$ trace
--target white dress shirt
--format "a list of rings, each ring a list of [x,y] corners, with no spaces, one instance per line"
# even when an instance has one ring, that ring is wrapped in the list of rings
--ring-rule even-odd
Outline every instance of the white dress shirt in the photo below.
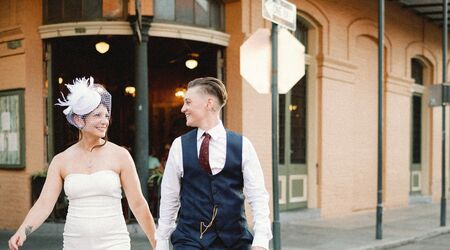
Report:
[[[242,167],[244,183],[244,187],[243,191],[246,199],[250,205],[252,211],[254,224],[254,238],[252,246],[257,246],[269,249],[269,241],[272,237],[269,205],[269,196],[265,188],[263,174],[260,163],[254,148],[250,141],[245,137],[243,137]],[[160,217],[158,221],[157,238],[157,250],[169,250],[169,237],[176,228],[176,223],[175,223],[180,205],[180,180],[183,176],[183,159],[182,152],[181,137],[177,137],[174,141],[170,149],[168,159],[165,168],[161,188]],[[209,162],[213,176],[217,174],[224,168],[226,156],[226,130],[220,121],[218,125],[206,132],[211,135],[211,139],[209,145]],[[197,136],[197,155],[200,149],[201,143],[204,137],[203,134],[205,131],[198,129]]]

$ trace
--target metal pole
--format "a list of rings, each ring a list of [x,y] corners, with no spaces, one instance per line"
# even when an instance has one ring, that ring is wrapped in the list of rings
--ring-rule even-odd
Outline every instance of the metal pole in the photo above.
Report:
[[[441,208],[440,215],[440,226],[446,226],[446,183],[445,158],[446,158],[445,154],[446,138],[445,140],[446,134],[446,126],[445,122],[446,118],[445,102],[444,97],[445,96],[444,91],[444,85],[447,79],[446,73],[447,69],[447,54],[448,22],[448,0],[443,0],[443,16],[442,51],[443,64],[442,73],[443,82],[442,87],[442,178],[441,205],[440,210]]]
[[[136,125],[134,148],[134,157],[143,195],[148,201],[148,192],[147,188],[148,178],[148,168],[149,146],[148,103],[149,105],[148,96],[148,65],[147,56],[148,32],[150,25],[150,21],[145,18],[143,19],[141,32],[142,36],[142,41],[136,41],[135,56],[135,81],[136,95],[134,112],[135,110],[135,127]],[[138,27],[138,25],[133,25],[133,27]]]
[[[384,25],[384,0],[379,0],[378,27],[378,164],[377,193],[376,221],[376,239],[382,239],[382,215],[383,211],[382,200],[382,179],[383,175],[382,173],[383,169],[382,168],[383,164],[382,159],[382,147],[383,143],[382,138],[383,133],[382,128],[383,120],[383,84],[384,60],[383,53],[384,47],[383,43]]]
[[[273,250],[281,250],[280,237],[280,232],[279,209],[279,196],[278,187],[279,183],[278,178],[278,161],[279,163],[278,154],[278,81],[277,83],[278,77],[278,25],[272,22],[271,36],[272,48],[272,82],[271,86],[272,100],[272,171],[273,199],[273,211],[274,215],[273,220]]]

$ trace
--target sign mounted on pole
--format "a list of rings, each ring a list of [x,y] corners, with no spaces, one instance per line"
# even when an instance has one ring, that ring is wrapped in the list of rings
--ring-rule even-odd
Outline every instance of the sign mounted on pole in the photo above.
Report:
[[[284,0],[263,0],[263,4],[262,13],[263,17],[268,20],[288,29],[294,31],[296,30],[296,6],[293,4]]]
[[[271,75],[271,51],[270,30],[266,29],[259,29],[248,38],[240,48],[240,72],[242,77],[259,93],[266,94],[270,93]],[[280,29],[278,36],[278,93],[285,94],[305,75],[305,48],[290,32],[285,29]]]

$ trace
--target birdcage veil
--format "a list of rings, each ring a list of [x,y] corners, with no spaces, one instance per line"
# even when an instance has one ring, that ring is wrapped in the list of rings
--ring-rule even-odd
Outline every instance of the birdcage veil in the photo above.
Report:
[[[68,122],[74,126],[78,128],[78,126],[75,122],[74,115],[77,115],[84,119],[88,114],[97,108],[100,104],[104,105],[109,113],[111,113],[112,97],[110,94],[102,85],[94,83],[94,79],[92,77],[88,78],[76,78],[73,82],[73,84],[65,84],[69,91],[67,98],[62,93],[62,98],[59,98],[57,103],[55,105],[67,107],[62,111],[65,115]]]

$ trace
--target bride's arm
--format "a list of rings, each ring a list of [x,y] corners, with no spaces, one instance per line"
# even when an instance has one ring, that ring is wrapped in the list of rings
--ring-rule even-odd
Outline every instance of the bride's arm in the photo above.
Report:
[[[22,224],[16,232],[10,239],[8,243],[10,249],[18,249],[19,246],[22,246],[27,236],[37,229],[45,220],[50,214],[54,206],[61,191],[63,181],[60,172],[60,166],[61,156],[57,154],[53,159],[48,169],[46,180],[41,193],[38,199],[28,213]]]
[[[123,154],[121,165],[121,182],[130,207],[137,220],[141,227],[144,231],[152,246],[152,249],[155,249],[156,245],[155,232],[156,230],[153,217],[150,212],[149,207],[142,193],[140,183],[135,166],[133,160],[128,152],[124,149],[119,149],[122,150],[121,155]]]

